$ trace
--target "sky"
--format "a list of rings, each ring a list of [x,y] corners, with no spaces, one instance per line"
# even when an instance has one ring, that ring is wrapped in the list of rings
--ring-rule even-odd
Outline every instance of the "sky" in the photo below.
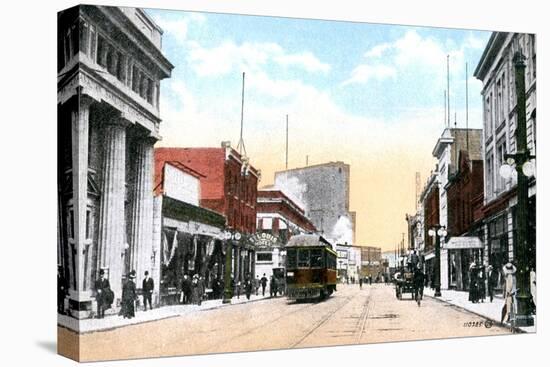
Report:
[[[451,126],[466,127],[466,79],[468,83],[468,127],[482,128],[481,83],[472,76],[491,33],[480,31],[317,20],[160,10],[148,9],[148,13],[163,30],[162,51],[175,67],[170,78],[161,82],[160,110],[162,121],[160,131],[163,138],[157,146],[216,147],[228,140],[235,148],[240,136],[242,75],[245,71],[244,131],[243,136],[247,153],[253,166],[263,171],[260,186],[273,184],[275,171],[285,169],[285,130],[287,113],[289,122],[289,168],[305,166],[307,156],[310,165],[333,161],[342,161],[351,165],[350,210],[357,212],[355,244],[392,250],[406,232],[405,214],[415,212],[415,172],[420,172],[422,185],[436,165],[431,153],[445,126],[444,92],[447,86],[447,54],[449,61]]]

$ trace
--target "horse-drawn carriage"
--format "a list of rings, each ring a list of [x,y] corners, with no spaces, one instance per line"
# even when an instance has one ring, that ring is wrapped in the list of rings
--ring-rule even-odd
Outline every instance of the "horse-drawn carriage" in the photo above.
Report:
[[[394,279],[396,295],[397,299],[401,300],[404,293],[411,293],[411,297],[413,300],[415,296],[414,273],[415,272],[409,271],[407,269],[403,269],[396,273]]]

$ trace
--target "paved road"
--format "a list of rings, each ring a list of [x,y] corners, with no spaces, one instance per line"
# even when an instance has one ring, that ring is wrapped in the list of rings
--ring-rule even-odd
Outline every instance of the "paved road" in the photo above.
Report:
[[[377,284],[359,289],[358,285],[343,286],[326,301],[311,303],[296,303],[280,298],[198,312],[178,317],[105,331],[81,335],[80,356],[82,360],[137,358],[149,356],[197,354],[322,346],[456,337],[509,334],[510,330],[496,326],[485,327],[484,320],[475,315],[429,298],[424,299],[420,307],[410,299],[396,300],[392,286]],[[61,338],[75,336],[70,330],[59,328]]]

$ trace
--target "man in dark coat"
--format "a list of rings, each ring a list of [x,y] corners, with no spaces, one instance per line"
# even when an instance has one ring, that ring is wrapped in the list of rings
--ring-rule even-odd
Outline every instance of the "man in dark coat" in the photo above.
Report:
[[[95,283],[96,296],[97,310],[97,318],[104,318],[105,309],[110,307],[108,296],[107,292],[111,292],[109,280],[105,278],[105,273],[102,268],[99,273],[99,279]]]
[[[57,278],[57,293],[58,309],[58,313],[63,314],[65,314],[65,308],[64,304],[68,289],[67,283],[65,277],[63,276],[62,267],[58,265]]]
[[[247,300],[250,300],[250,297],[252,292],[252,288],[253,286],[249,276],[248,275],[245,281],[245,292]]]
[[[192,287],[191,280],[188,275],[189,274],[185,274],[183,278],[182,284],[183,302],[185,304],[189,304],[191,300]]]
[[[125,318],[131,318],[135,317],[135,302],[137,298],[136,286],[134,281],[136,277],[136,273],[133,269],[128,276],[128,279],[123,286],[122,292],[121,307],[120,314]]]
[[[149,306],[152,311],[152,295],[154,288],[154,283],[153,279],[149,277],[149,275],[148,271],[145,271],[144,276],[145,274],[145,277],[142,282],[143,301],[144,305],[144,311],[148,310],[147,309],[147,303],[149,303]]]
[[[267,284],[268,278],[267,280],[266,275],[265,272],[260,280],[261,285],[262,289],[262,296],[265,296],[265,291]]]

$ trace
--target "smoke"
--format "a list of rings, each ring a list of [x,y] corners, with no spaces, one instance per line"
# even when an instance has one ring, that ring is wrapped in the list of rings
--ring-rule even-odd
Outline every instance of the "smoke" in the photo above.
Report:
[[[352,245],[353,239],[353,231],[352,224],[350,220],[347,215],[341,215],[338,220],[334,226],[331,234],[331,238],[334,244],[343,244],[348,243],[346,244]]]
[[[275,178],[275,184],[274,182],[275,189],[282,191],[286,195],[299,206],[307,212],[308,208],[306,204],[305,195],[307,188],[307,184],[301,183],[299,179],[295,177],[288,177],[285,175],[277,175]]]

